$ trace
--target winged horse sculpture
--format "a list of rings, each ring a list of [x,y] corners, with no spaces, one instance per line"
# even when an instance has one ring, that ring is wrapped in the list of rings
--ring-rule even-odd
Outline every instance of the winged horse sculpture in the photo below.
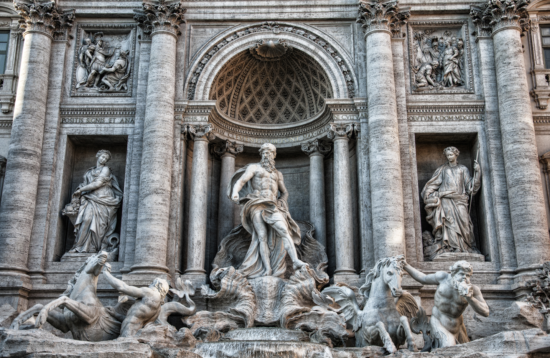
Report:
[[[364,346],[371,345],[382,346],[390,353],[396,352],[398,347],[406,342],[408,350],[416,352],[416,348],[411,331],[409,320],[417,315],[419,308],[412,295],[402,289],[401,284],[405,260],[403,255],[400,255],[379,260],[367,276],[365,284],[360,288],[358,294],[351,288],[342,284],[324,289],[322,293],[332,297],[340,307],[338,311],[352,327],[356,337],[356,346]],[[361,308],[360,303],[364,303],[364,308]]]

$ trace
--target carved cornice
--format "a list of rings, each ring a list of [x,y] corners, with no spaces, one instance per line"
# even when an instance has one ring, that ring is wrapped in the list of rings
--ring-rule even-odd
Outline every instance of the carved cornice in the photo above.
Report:
[[[409,105],[407,108],[407,116],[409,122],[448,122],[465,121],[469,122],[474,121],[484,121],[484,105],[480,103],[465,103],[462,105],[456,105],[452,106],[444,105]]]
[[[36,0],[33,2],[27,2],[16,0],[14,3],[14,7],[22,19],[19,20],[20,28],[24,29],[24,34],[32,32],[37,32],[42,33],[53,39],[66,39],[66,30],[72,26],[75,16],[75,9],[63,11],[53,2],[40,2]]]
[[[470,14],[474,23],[477,27],[477,32],[479,36],[487,36],[495,33],[505,28],[516,28],[522,32],[528,30],[530,25],[529,16],[527,12],[527,7],[532,0],[488,0],[487,3],[481,6],[471,6]]]
[[[359,14],[357,20],[358,23],[363,23],[362,27],[364,28],[367,35],[373,31],[390,31],[394,37],[400,37],[402,27],[410,16],[410,9],[400,10],[399,9],[397,0],[361,0],[359,4]]]
[[[9,120],[0,120],[0,128],[11,128],[12,126],[13,121],[11,119]]]
[[[128,107],[106,106],[104,107],[80,107],[76,108],[72,107],[61,107],[60,112],[61,116],[69,116],[74,117],[76,116],[89,117],[97,116],[102,117],[107,116],[130,117],[135,117],[135,107]]]
[[[316,139],[315,140],[307,142],[308,143],[303,143],[301,147],[302,151],[311,157],[317,155],[321,156],[325,156],[327,154],[331,151],[331,148],[330,143],[320,141],[320,140]]]
[[[203,125],[187,125],[185,129],[182,129],[195,141],[208,141],[212,140],[216,137],[212,132],[212,124],[205,124]]]
[[[328,138],[334,141],[342,139],[348,140],[352,136],[358,132],[359,128],[357,123],[330,123],[329,133],[327,134]]]
[[[165,0],[160,0],[157,4],[143,3],[143,10],[135,10],[134,18],[139,24],[145,34],[151,36],[157,33],[168,33],[178,37],[181,33],[179,26],[180,24],[184,22],[184,15],[187,9],[183,9],[181,2],[178,1],[167,5]]]
[[[217,145],[213,146],[212,152],[217,155],[217,156],[222,157],[225,155],[230,155],[234,157],[238,154],[243,152],[244,148],[243,144],[238,143],[234,141],[229,140],[225,140],[224,142],[216,144]]]

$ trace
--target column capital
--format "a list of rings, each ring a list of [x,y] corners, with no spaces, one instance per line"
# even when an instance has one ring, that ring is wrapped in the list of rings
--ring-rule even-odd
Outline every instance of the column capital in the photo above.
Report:
[[[24,35],[31,32],[39,32],[53,39],[65,39],[65,34],[67,29],[72,27],[75,16],[75,9],[62,11],[54,2],[40,2],[36,0],[32,2],[27,1],[15,0],[13,4],[15,9],[22,18],[19,21],[21,29],[24,29]]]
[[[316,139],[315,140],[307,142],[302,144],[301,148],[304,153],[311,157],[316,155],[320,156],[324,156],[330,152],[331,148],[330,143],[320,141],[320,140]]]
[[[184,15],[186,11],[183,7],[180,1],[168,3],[164,0],[158,0],[160,1],[148,2],[144,2],[141,10],[134,10],[135,13],[134,18],[143,30],[144,34],[152,36],[157,33],[167,33],[176,37],[180,35],[181,33],[179,25],[184,22]]]
[[[358,125],[355,123],[330,123],[329,133],[328,134],[328,138],[334,141],[339,139],[343,139],[348,140],[353,134],[357,133],[358,129]]]
[[[195,141],[208,141],[212,140],[216,137],[212,132],[212,124],[205,124],[203,125],[189,125],[184,129],[189,136]]]
[[[526,9],[531,0],[514,0],[500,1],[490,0],[480,6],[472,5],[470,9],[470,14],[477,29],[478,36],[488,36],[506,28],[514,28],[522,32],[528,30],[530,25],[529,16]]]
[[[360,0],[359,5],[359,13],[357,19],[357,23],[362,23],[367,36],[370,32],[379,31],[385,31],[390,32],[393,36],[400,37],[402,27],[410,16],[410,9],[404,9],[400,10],[398,4],[398,0]]]
[[[226,142],[218,143],[212,148],[213,153],[220,157],[222,157],[226,155],[235,157],[238,154],[243,152],[244,148],[243,144],[228,140],[224,140]]]

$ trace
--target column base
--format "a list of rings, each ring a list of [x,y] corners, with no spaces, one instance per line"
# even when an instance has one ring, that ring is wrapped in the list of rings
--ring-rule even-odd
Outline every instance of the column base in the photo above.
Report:
[[[0,306],[6,304],[10,305],[19,312],[21,312],[28,309],[28,295],[32,288],[32,284],[29,276],[18,274],[20,275],[7,274],[3,272],[0,272]]]
[[[207,282],[207,276],[206,272],[202,272],[193,270],[195,271],[187,271],[182,275],[180,276],[182,280],[183,281],[187,280],[191,281],[196,289],[199,288]]]
[[[166,280],[170,283],[171,277],[168,269],[166,266],[158,265],[148,265],[146,266],[142,265],[138,266],[136,265],[131,267],[131,272],[127,274],[123,274],[123,280],[127,283],[134,286],[147,286],[151,284],[155,278],[161,278]]]

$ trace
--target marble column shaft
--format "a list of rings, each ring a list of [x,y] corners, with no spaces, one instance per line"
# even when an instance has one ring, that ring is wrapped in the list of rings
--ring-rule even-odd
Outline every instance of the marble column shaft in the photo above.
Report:
[[[326,247],[326,216],[325,191],[324,164],[325,154],[330,151],[330,147],[316,140],[302,145],[302,150],[309,156],[310,160],[309,184],[310,222],[314,225],[315,231],[315,237],[322,245]]]
[[[0,211],[0,272],[5,271],[18,274],[27,274],[27,262],[38,186],[46,112],[48,81],[52,38],[51,34],[39,31],[29,31],[25,35],[21,59],[17,96],[14,107],[14,115],[7,161],[7,165]]]
[[[495,69],[493,41],[489,36],[477,38],[479,52],[480,70],[484,93],[485,103],[485,126],[487,135],[488,149],[488,153],[491,165],[491,169],[485,176],[486,180],[490,180],[492,184],[492,204],[495,215],[496,224],[495,227],[498,242],[501,270],[509,270],[516,267],[516,253],[510,215],[510,211],[502,146],[499,113],[498,89]]]
[[[175,70],[176,62],[176,35],[165,31],[160,31],[152,33],[144,127],[138,214],[134,264],[132,268],[132,273],[137,272],[158,274],[168,272],[166,262],[169,231],[170,203],[171,192],[174,125]]]
[[[234,224],[235,211],[239,211],[237,205],[227,196],[227,187],[235,171],[235,156],[243,151],[243,145],[229,141],[222,143],[214,149],[221,159],[221,170],[219,195],[218,218],[218,246],[225,236],[232,230],[235,225]]]
[[[492,33],[494,47],[496,76],[497,80],[501,133],[512,226],[516,250],[517,263],[519,267],[527,267],[539,264],[550,259],[550,244],[543,192],[539,167],[534,127],[521,38],[519,26],[502,26]]]
[[[335,275],[355,275],[354,262],[353,232],[352,210],[351,185],[349,155],[349,137],[352,133],[354,129],[354,124],[331,124],[331,129],[328,137],[334,141],[334,165],[333,169],[334,181],[334,216],[336,263]]]
[[[208,187],[209,182],[208,163],[208,154],[209,137],[211,129],[210,125],[202,126],[189,126],[194,140],[192,169],[190,203],[189,211],[188,228],[187,267],[185,273],[186,276],[193,276],[199,281],[204,281],[206,278],[205,261],[206,249],[207,217]]]
[[[369,148],[373,236],[375,240],[375,260],[387,257],[405,253],[403,198],[401,163],[395,87],[391,35],[389,30],[373,30],[366,33],[367,58],[367,79]]]

